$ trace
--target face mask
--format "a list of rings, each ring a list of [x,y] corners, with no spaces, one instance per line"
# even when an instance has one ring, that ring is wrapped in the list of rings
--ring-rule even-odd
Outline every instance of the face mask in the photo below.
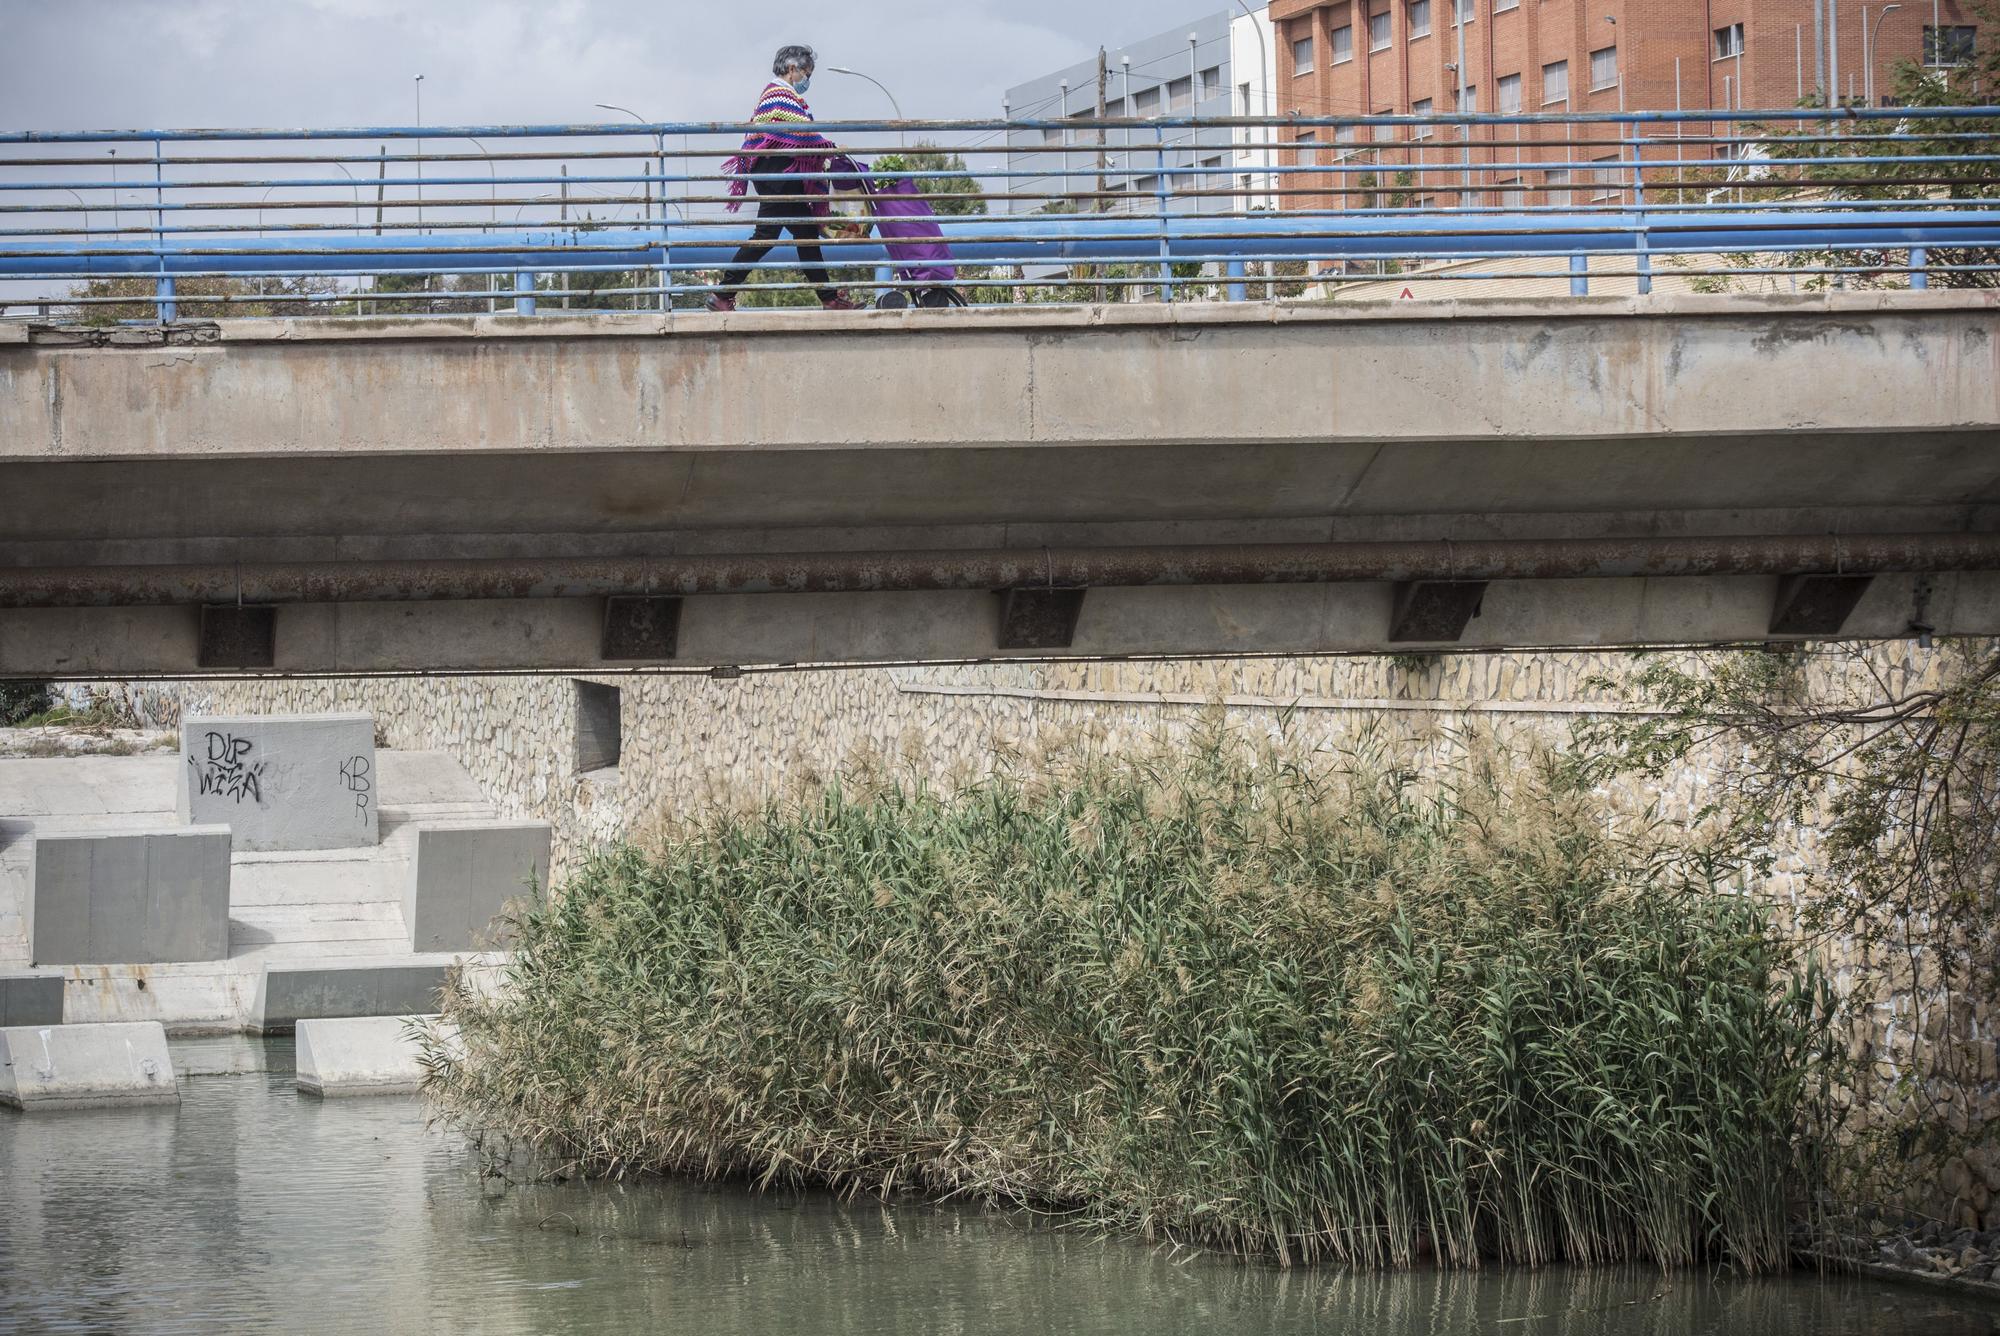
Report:
[[[810,75],[806,75],[799,79],[795,86],[797,91],[802,94],[809,91],[812,79]]]

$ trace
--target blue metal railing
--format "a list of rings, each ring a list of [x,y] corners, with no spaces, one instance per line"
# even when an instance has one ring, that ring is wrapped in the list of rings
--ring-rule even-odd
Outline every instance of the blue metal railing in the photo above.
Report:
[[[1597,114],[825,123],[821,129],[871,167],[733,176],[727,168],[747,127],[720,123],[0,133],[0,305],[31,316],[173,320],[187,311],[382,314],[404,311],[689,308],[721,295],[765,302],[799,287],[801,259],[789,238],[733,266],[757,203],[731,214],[732,185],[783,182],[821,192],[838,228],[822,241],[830,274],[808,274],[816,287],[880,294],[934,285],[884,242],[864,183],[913,178],[936,204],[962,289],[984,300],[1247,299],[1418,280],[1468,294],[1551,280],[1572,292],[1783,282],[1925,285],[1942,272],[1962,282],[2000,270],[2000,107]]]

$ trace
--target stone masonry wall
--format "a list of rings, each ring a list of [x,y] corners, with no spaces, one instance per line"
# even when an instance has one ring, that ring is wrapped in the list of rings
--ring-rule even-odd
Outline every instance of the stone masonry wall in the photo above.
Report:
[[[1413,742],[1441,770],[1471,735],[1563,742],[1573,724],[1591,715],[1635,710],[1617,686],[1637,672],[1638,658],[1615,652],[848,669],[753,673],[734,680],[687,676],[264,680],[129,684],[116,688],[147,724],[169,726],[184,712],[370,711],[388,747],[449,751],[463,764],[505,816],[548,820],[555,829],[555,883],[593,847],[626,834],[643,838],[709,809],[750,807],[853,766],[889,761],[946,783],[975,777],[1056,741],[1113,749],[1183,733],[1218,705],[1236,726],[1266,730],[1307,746],[1345,747],[1370,734]],[[1885,645],[1842,671],[1812,657],[1804,667],[1820,693],[1899,694],[1940,672],[1947,650]],[[1874,996],[1852,1039],[1853,1055],[1873,1064],[1883,1091],[1910,1071],[1918,1021],[1908,995]],[[1929,1206],[1959,1223],[2000,1229],[2000,1153],[1981,1151],[1935,1170],[1944,1194]],[[616,769],[579,770],[579,680],[615,688],[623,741]],[[1989,1079],[1950,1115],[1964,1132],[2000,1115],[1994,1008],[1981,1007],[1952,1025]],[[1757,890],[1782,906],[1797,907],[1816,851],[1807,830],[1779,847],[1774,877]],[[1673,818],[1701,808],[1713,776],[1691,764],[1653,790],[1625,794]]]

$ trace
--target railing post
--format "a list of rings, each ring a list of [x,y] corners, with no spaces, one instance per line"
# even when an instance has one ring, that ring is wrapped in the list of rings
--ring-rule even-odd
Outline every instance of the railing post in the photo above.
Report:
[[[1912,247],[1909,253],[1911,270],[1910,279],[1910,286],[1913,291],[1927,290],[1929,286],[1929,278],[1927,270],[1928,256],[1926,247]]]
[[[516,315],[533,316],[537,314],[537,303],[534,296],[536,275],[528,271],[515,271],[515,296],[514,309]]]
[[[1159,234],[1158,243],[1160,258],[1159,272],[1161,301],[1172,302],[1175,298],[1168,237],[1169,181],[1165,151],[1165,128],[1155,125],[1157,186],[1156,192]]]
[[[1247,273],[1247,263],[1241,259],[1234,259],[1227,262],[1227,275],[1230,280],[1227,287],[1227,301],[1232,302],[1244,302],[1248,300],[1247,284],[1243,281]]]
[[[1630,129],[1633,158],[1633,183],[1636,218],[1635,238],[1636,248],[1637,293],[1642,296],[1651,295],[1653,288],[1650,243],[1642,169],[1643,145],[1636,123]]]
[[[1574,297],[1588,296],[1588,270],[1589,259],[1587,255],[1576,254],[1569,257],[1569,271],[1571,275],[1570,294]]]
[[[155,174],[155,260],[160,272],[156,284],[156,321],[162,324],[173,324],[177,318],[177,307],[170,300],[174,294],[173,280],[165,271],[162,142],[156,138],[153,142]]]

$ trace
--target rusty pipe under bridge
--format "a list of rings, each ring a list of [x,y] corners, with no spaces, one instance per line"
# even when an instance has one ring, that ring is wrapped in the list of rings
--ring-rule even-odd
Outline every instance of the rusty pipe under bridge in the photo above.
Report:
[[[1399,583],[1765,575],[1858,578],[1886,574],[2000,570],[2000,534],[1928,534],[1260,544],[805,553],[617,558],[352,561],[0,569],[0,608],[394,602],[743,594],[889,592],[1382,582]]]

